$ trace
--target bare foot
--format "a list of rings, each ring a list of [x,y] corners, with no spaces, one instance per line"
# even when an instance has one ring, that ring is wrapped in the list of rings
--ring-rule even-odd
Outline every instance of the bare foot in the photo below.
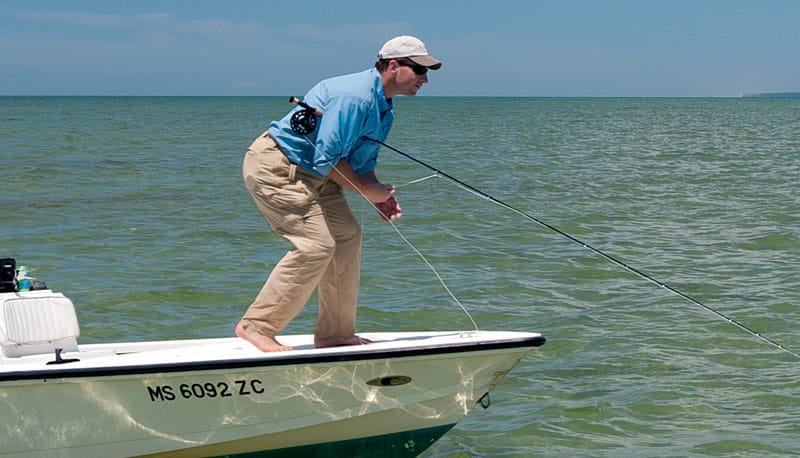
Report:
[[[347,339],[330,341],[322,340],[315,339],[315,348],[324,348],[340,346],[361,345],[372,343],[372,341],[368,339],[355,335],[352,337]]]
[[[289,351],[293,349],[292,347],[280,344],[275,338],[263,335],[256,332],[246,330],[240,322],[236,325],[235,332],[237,336],[247,341],[263,352],[274,352]]]

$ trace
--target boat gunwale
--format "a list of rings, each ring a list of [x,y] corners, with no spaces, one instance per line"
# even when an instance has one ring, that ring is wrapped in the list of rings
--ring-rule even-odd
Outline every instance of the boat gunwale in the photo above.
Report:
[[[501,340],[487,341],[451,342],[414,347],[389,348],[377,350],[372,349],[368,346],[358,347],[340,347],[349,349],[357,348],[361,351],[326,352],[304,352],[300,354],[289,352],[284,354],[270,353],[263,356],[232,359],[221,359],[180,362],[164,362],[149,364],[133,364],[122,366],[100,366],[75,368],[50,366],[46,369],[12,371],[0,373],[0,382],[8,382],[30,380],[45,380],[99,377],[109,377],[130,375],[157,374],[283,366],[303,364],[337,363],[364,360],[373,360],[395,358],[488,351],[541,346],[546,342],[546,338],[539,334],[530,333],[520,337],[505,338]]]

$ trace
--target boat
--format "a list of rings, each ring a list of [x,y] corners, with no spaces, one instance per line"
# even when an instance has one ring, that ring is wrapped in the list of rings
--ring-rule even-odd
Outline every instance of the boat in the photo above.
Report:
[[[530,350],[546,342],[540,333],[474,330],[442,332],[381,332],[360,334],[374,343],[350,347],[314,348],[312,335],[281,336],[293,351],[265,354],[238,337],[135,342],[77,344],[80,331],[74,304],[62,293],[44,289],[0,294],[0,457],[198,457],[202,456],[281,457],[301,456],[400,457],[419,455],[479,405],[489,406],[489,393]]]

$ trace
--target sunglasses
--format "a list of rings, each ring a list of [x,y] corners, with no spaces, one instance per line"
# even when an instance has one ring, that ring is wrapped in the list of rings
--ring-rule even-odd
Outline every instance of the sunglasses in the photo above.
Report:
[[[410,67],[415,74],[419,76],[425,75],[429,69],[427,67],[417,64],[411,61],[403,60],[397,60],[398,64],[402,66]]]

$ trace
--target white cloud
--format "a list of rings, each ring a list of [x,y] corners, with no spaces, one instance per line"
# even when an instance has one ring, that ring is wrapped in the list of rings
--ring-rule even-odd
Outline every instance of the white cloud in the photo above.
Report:
[[[15,14],[20,19],[33,21],[55,23],[65,25],[70,25],[117,29],[118,28],[134,28],[143,25],[149,25],[163,23],[171,19],[172,16],[166,13],[159,13],[135,15],[101,14],[80,12],[58,11],[23,11]]]

